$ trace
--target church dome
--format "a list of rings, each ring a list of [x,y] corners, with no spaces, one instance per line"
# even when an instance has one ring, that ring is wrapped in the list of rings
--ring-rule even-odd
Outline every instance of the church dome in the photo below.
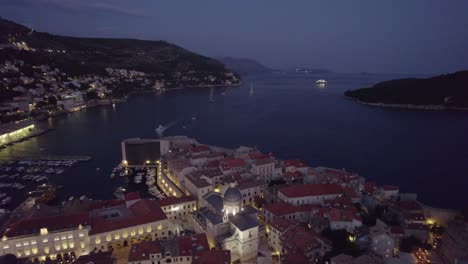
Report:
[[[242,196],[240,191],[238,188],[230,186],[225,192],[223,197],[225,202],[230,203],[240,203],[242,199]]]

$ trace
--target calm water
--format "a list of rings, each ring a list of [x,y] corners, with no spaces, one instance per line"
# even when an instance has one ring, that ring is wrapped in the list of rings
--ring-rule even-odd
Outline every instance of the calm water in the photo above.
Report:
[[[369,179],[382,183],[401,185],[402,191],[417,192],[421,200],[435,206],[458,208],[468,205],[468,197],[465,193],[468,183],[466,175],[468,171],[468,112],[438,112],[408,111],[372,108],[343,99],[342,94],[345,90],[367,86],[377,82],[403,76],[385,75],[330,74],[322,76],[302,75],[267,75],[246,77],[244,86],[215,90],[215,104],[208,104],[209,89],[198,89],[173,91],[161,96],[154,94],[142,94],[134,96],[126,103],[111,107],[91,109],[45,121],[42,125],[56,129],[50,132],[0,151],[0,157],[41,154],[91,155],[95,158],[61,175],[54,176],[53,181],[65,185],[64,197],[86,194],[95,198],[109,198],[116,187],[123,184],[123,179],[109,180],[111,169],[121,160],[120,141],[129,137],[156,138],[154,130],[157,125],[176,121],[175,125],[166,131],[166,135],[185,135],[196,138],[199,142],[235,148],[240,145],[255,146],[265,152],[273,152],[278,158],[299,158],[313,166],[321,165],[355,171]],[[327,88],[319,88],[314,85],[315,79],[324,78],[328,80]],[[254,96],[248,97],[248,85],[252,79],[256,83]],[[197,117],[196,121],[191,120],[193,116]]]

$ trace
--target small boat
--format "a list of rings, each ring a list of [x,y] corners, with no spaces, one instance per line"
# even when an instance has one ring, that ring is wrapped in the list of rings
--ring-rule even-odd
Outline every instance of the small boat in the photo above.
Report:
[[[79,198],[81,201],[85,200],[86,196],[84,195],[83,195]]]
[[[253,83],[251,83],[250,86],[249,92],[249,96],[252,96],[254,93]]]
[[[320,79],[315,82],[317,84],[326,84],[327,82],[327,81],[323,79]]]
[[[72,195],[68,200],[68,201],[72,201],[74,198]]]
[[[158,134],[162,134],[164,132],[165,128],[161,125],[159,125],[155,130]]]
[[[214,94],[214,89],[215,88],[211,87],[210,92],[209,103],[215,103],[214,96],[213,98]]]
[[[116,177],[115,173],[113,173],[110,175],[110,179],[114,179]]]

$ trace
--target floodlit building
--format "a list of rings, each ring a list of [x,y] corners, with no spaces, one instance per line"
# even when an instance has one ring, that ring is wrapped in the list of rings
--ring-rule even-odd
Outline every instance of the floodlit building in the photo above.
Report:
[[[202,202],[203,206],[194,212],[195,232],[206,233],[209,241],[220,246],[223,249],[231,251],[231,261],[239,260],[242,262],[256,258],[259,244],[259,226],[257,218],[258,214],[257,210],[248,205],[242,207],[242,195],[239,189],[232,184],[223,194],[212,192],[205,195]]]
[[[135,193],[130,193],[120,200],[98,201],[91,201],[86,204],[70,205],[74,209],[64,212],[55,210],[50,212],[45,208],[35,207],[29,216],[18,219],[13,219],[5,225],[0,243],[0,255],[11,254],[18,256],[16,257],[44,260],[48,257],[54,259],[68,257],[77,257],[99,251],[108,251],[118,247],[130,245],[145,240],[153,240],[167,237],[168,229],[168,219],[156,201],[140,199],[139,195]]]

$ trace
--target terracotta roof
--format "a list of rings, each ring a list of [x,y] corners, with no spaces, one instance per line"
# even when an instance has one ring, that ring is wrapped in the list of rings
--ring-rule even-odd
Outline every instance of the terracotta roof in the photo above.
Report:
[[[298,167],[304,167],[308,166],[303,163],[298,159],[294,159],[292,160],[284,160],[283,163],[286,167],[291,167],[289,166]]]
[[[285,254],[281,255],[281,263],[284,264],[310,264],[314,263],[313,260],[309,260],[304,254],[298,253],[287,253],[289,254]]]
[[[178,239],[179,255],[180,256],[193,256],[196,252],[209,250],[209,247],[206,235],[203,232],[202,234],[198,234],[193,236],[187,237],[182,237]]]
[[[266,204],[263,206],[264,210],[269,212],[276,216],[280,216],[289,214],[293,214],[295,211],[295,210],[294,206],[286,203],[278,202],[280,203],[274,203]]]
[[[227,264],[231,263],[231,257],[230,250],[212,250],[210,251],[203,251],[197,252],[193,258],[192,264]]]
[[[288,253],[297,252],[304,253],[308,253],[320,246],[320,245],[316,238],[314,233],[310,230],[304,227],[294,225],[287,229],[280,237],[281,244],[282,248],[287,250]]]
[[[162,210],[157,201],[151,200],[140,200],[129,207],[130,215],[113,219],[105,219],[99,216],[95,216],[91,218],[91,230],[89,233],[90,235],[94,234],[101,233],[124,228],[132,226],[142,225],[148,223],[155,222],[163,220],[167,218],[165,214]]]
[[[286,228],[288,228],[293,225],[291,222],[285,219],[281,218],[278,218],[276,219],[270,223],[270,227],[275,229],[282,233],[288,229]]]
[[[246,165],[245,161],[243,159],[237,158],[227,158],[223,160],[221,160],[221,165],[224,170],[227,170],[231,168],[242,167]]]
[[[248,153],[249,158],[252,159],[264,159],[269,158],[271,157],[267,154],[264,154],[260,152],[256,151],[254,152],[252,152]]]
[[[329,213],[329,217],[330,221],[350,222],[354,220],[362,221],[360,220],[362,220],[360,216],[358,214],[356,210],[348,209],[337,209],[333,208],[335,209],[331,209]]]
[[[126,193],[124,197],[125,200],[128,201],[136,200],[140,200],[141,198],[139,194],[140,193],[134,192],[128,192],[130,193]]]
[[[204,145],[200,145],[198,146],[193,147],[189,150],[193,153],[196,153],[210,151],[210,148],[208,146]]]
[[[259,166],[268,164],[272,164],[275,162],[270,158],[264,158],[262,159],[258,159],[254,162],[256,166]]]
[[[281,188],[277,191],[280,192],[287,197],[291,198],[311,196],[318,196],[336,194],[341,194],[343,191],[340,185],[334,184],[304,184],[300,185],[295,185]]]
[[[91,221],[88,213],[82,213],[78,214],[54,215],[43,217],[34,217],[27,219],[21,219],[7,226],[5,231],[3,235],[5,235],[8,237],[12,237],[26,235],[39,234],[41,228],[47,228],[49,232],[58,230],[76,228],[81,224],[83,226],[89,226]]]
[[[149,260],[150,258],[150,254],[156,254],[161,253],[161,247],[159,239],[154,241],[143,241],[139,243],[135,244],[132,245],[129,253],[128,260],[129,262]]]
[[[159,203],[162,208],[163,207],[173,205],[190,202],[195,201],[194,197],[192,196],[186,196],[176,197],[170,196],[159,200]]]

